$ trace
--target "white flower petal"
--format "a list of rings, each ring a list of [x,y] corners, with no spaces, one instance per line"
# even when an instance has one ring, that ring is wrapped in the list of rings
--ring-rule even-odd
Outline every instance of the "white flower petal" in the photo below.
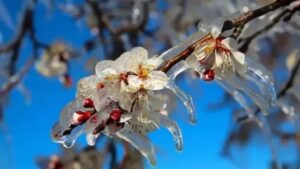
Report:
[[[228,37],[230,38],[227,38],[223,39],[221,43],[223,44],[221,45],[223,45],[230,50],[236,51],[237,47],[238,49],[238,44],[236,40],[232,38]]]
[[[120,72],[125,72],[126,70],[126,65],[129,60],[132,60],[132,52],[130,51],[126,51],[128,52],[125,52],[119,57],[115,60],[114,65],[115,67],[114,68],[118,70]]]
[[[133,116],[130,114],[124,114],[121,116],[120,123],[123,123],[129,121],[131,119],[132,119]]]
[[[193,53],[196,57],[199,60],[197,61],[201,61],[205,59],[214,51],[215,47],[214,45],[208,44],[203,45],[205,46],[201,45],[198,45],[195,49],[194,53]]]
[[[121,92],[119,92],[118,99],[117,101],[119,102],[119,106],[124,110],[126,110],[130,112],[132,107],[132,104],[134,100],[131,93]]]
[[[105,75],[103,75],[103,70],[107,69],[108,68],[112,68],[113,66],[113,64],[114,62],[110,60],[104,60],[99,62],[98,62],[95,67],[95,71],[98,77],[101,79],[105,77]]]
[[[223,60],[222,55],[217,52],[215,52],[215,66],[218,67],[222,66],[223,62]]]
[[[152,73],[151,71],[147,80],[143,81],[143,86],[145,89],[152,90],[160,90],[164,88],[165,88],[168,83],[169,78],[168,77],[164,72],[160,71],[152,71]]]
[[[243,53],[239,52],[234,52],[232,53],[234,60],[233,58],[234,67],[235,71],[242,73],[242,72],[246,72],[247,70],[247,64],[245,60],[245,55]]]
[[[125,84],[125,82],[122,82],[121,85],[121,90],[126,92],[133,93],[137,92],[141,87],[142,81],[141,79],[134,75],[129,75],[127,79],[128,84]]]
[[[88,97],[96,88],[98,82],[99,84],[99,78],[95,75],[92,75],[85,77],[79,80],[77,84],[77,86],[76,97],[80,97],[84,98]]]
[[[138,66],[139,65],[145,62],[148,58],[148,54],[147,50],[141,47],[137,47],[132,49],[131,49],[128,54],[129,56],[125,63],[125,65],[124,65],[126,70],[129,71],[135,72]]]
[[[91,97],[92,97],[94,104],[96,110],[99,111],[103,110],[106,107],[104,106],[110,105],[108,104],[112,101],[111,100],[107,95],[107,92],[104,87],[104,89],[95,90],[92,95]]]
[[[211,32],[212,36],[215,38],[219,37],[222,32],[221,28],[222,29],[223,28],[219,26],[221,25],[217,24],[216,25],[212,25]]]
[[[191,54],[193,55],[188,56],[186,60],[185,60],[188,65],[191,69],[196,71],[200,71],[202,68],[201,64],[199,64],[198,60],[194,54]]]
[[[117,71],[118,70],[116,70],[112,68],[107,68],[103,70],[102,73],[102,78],[113,78],[118,76],[119,75]]]
[[[244,53],[240,52],[236,51],[238,52],[232,52],[232,54],[234,58],[239,64],[244,65],[245,65],[245,57]]]
[[[162,64],[163,60],[161,58],[154,56],[156,57],[152,57],[146,60],[143,64],[145,67],[151,70],[155,69],[156,68]]]

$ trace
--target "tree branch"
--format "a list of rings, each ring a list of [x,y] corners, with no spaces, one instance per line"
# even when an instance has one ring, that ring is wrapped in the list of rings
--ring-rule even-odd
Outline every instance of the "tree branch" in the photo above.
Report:
[[[240,46],[239,51],[244,52],[246,52],[247,51],[249,46],[252,41],[253,40],[260,35],[270,30],[271,29],[278,23],[283,19],[284,21],[288,21],[296,11],[300,10],[300,6],[298,6],[292,9],[286,9],[280,12],[270,23],[260,30],[259,30],[253,34],[248,37],[240,39],[239,42],[240,44],[240,42],[244,43]]]
[[[252,20],[263,15],[267,13],[275,10],[281,7],[287,6],[288,5],[297,0],[277,0],[275,2],[265,6],[252,11],[248,12],[243,15],[236,18],[232,20],[228,20],[224,22],[223,26],[222,31],[230,30],[230,29],[234,28],[238,31],[241,32],[241,30],[244,26],[246,24]],[[208,35],[205,36],[189,46],[180,53],[173,57],[172,57],[164,63],[162,65],[159,69],[160,70],[166,72],[173,66],[180,61],[186,59],[190,54],[194,52],[196,46],[202,42],[207,38],[208,38]]]
[[[231,26],[233,26],[229,29],[231,29],[234,27],[238,27],[243,26],[252,20],[268,13],[277,9],[281,7],[287,6],[297,0],[276,0],[276,1],[270,4],[252,11],[250,11],[241,16],[237,18],[232,20],[231,22]]]
[[[46,48],[44,49],[50,48],[46,44],[39,42],[35,34],[35,29],[33,25],[34,18],[34,14],[33,7],[29,7],[27,8],[26,8],[21,21],[20,29],[18,32],[17,36],[9,43],[6,46],[0,47],[0,53],[12,52],[11,53],[9,67],[9,75],[11,76],[8,81],[0,90],[0,96],[2,96],[8,93],[12,88],[18,84],[28,71],[33,64],[35,59],[37,58],[37,50],[40,48]],[[33,53],[33,58],[30,58],[22,69],[17,73],[15,73],[16,68],[16,63],[19,57],[20,49],[24,38],[27,33],[29,34],[29,37],[32,43]]]
[[[36,59],[32,58],[30,59],[29,59],[23,68],[16,74],[10,77],[8,81],[0,90],[0,97],[4,96],[5,94],[9,93],[10,90],[18,84],[29,70],[33,64],[35,60]]]

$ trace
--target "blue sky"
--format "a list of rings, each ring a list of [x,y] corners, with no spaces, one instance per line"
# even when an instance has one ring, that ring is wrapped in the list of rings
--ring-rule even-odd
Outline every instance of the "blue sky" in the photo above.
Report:
[[[64,88],[56,79],[46,79],[36,72],[32,67],[23,82],[24,86],[30,91],[31,98],[28,104],[22,94],[16,89],[11,92],[8,105],[5,109],[5,118],[6,128],[1,127],[2,132],[10,133],[3,138],[3,135],[0,136],[0,157],[12,162],[14,164],[0,164],[0,169],[6,169],[10,168],[19,169],[37,169],[35,162],[36,156],[46,156],[59,152],[59,146],[50,140],[49,133],[54,122],[58,119],[60,111],[67,102],[74,98],[75,92],[75,85],[69,89]],[[180,102],[177,109],[175,109],[174,117],[179,123],[182,128],[184,137],[184,151],[180,153],[176,152],[171,136],[164,128],[151,134],[151,138],[156,146],[158,153],[158,164],[157,169],[175,168],[204,169],[235,169],[237,168],[231,161],[219,155],[229,130],[233,126],[231,116],[230,109],[223,109],[211,112],[206,106],[210,103],[215,103],[221,101],[223,92],[215,83],[200,83],[199,81],[191,82],[190,79],[182,78],[180,84],[188,93],[192,93],[198,114],[198,124],[194,126],[189,125],[187,121],[186,111]],[[80,47],[84,41],[91,36],[89,32],[84,26],[79,29],[74,29],[75,24],[72,18],[58,11],[54,11],[51,13],[45,13],[45,6],[39,5],[36,10],[36,14],[35,22],[37,29],[37,35],[40,41],[50,43],[57,39],[62,39],[68,42],[75,47]],[[265,169],[270,156],[269,151],[265,146],[254,144],[249,149],[245,149],[244,155],[248,169]],[[22,4],[19,0],[0,0],[5,4],[13,19],[14,23],[20,12]],[[87,74],[80,59],[76,59],[71,64],[71,73],[75,82],[82,77]],[[0,30],[3,36],[3,41],[6,42],[14,35],[10,29],[3,27],[3,22],[0,22]],[[19,66],[29,57],[30,51],[30,44],[24,44],[22,48],[21,57],[19,62]],[[3,139],[8,139],[10,147],[3,144]],[[147,163],[147,168],[150,168]]]

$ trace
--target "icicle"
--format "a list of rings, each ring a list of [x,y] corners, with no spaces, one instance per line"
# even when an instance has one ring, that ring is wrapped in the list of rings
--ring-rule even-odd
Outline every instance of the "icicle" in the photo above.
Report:
[[[71,140],[67,140],[62,143],[65,148],[69,148],[73,147],[76,141],[75,139],[69,139]]]
[[[241,107],[245,109],[249,117],[249,118],[253,118],[254,117],[254,113],[252,109],[248,106],[247,102],[241,92],[240,92],[227,84],[226,83],[226,82],[218,80],[216,80],[219,85],[224,88],[224,90],[230,94]]]
[[[264,97],[260,94],[250,88],[249,89],[248,82],[243,79],[238,77],[239,76],[235,76],[233,77],[229,77],[223,80],[227,83],[237,89],[238,89],[242,91],[251,98],[254,102],[261,110],[264,114],[268,114],[270,107],[268,100],[264,99]]]
[[[182,151],[183,149],[183,139],[181,130],[178,125],[175,121],[170,119],[170,118],[166,116],[161,114],[162,113],[156,113],[158,114],[154,114],[159,118],[160,123],[159,125],[163,127],[166,127],[172,135],[175,143],[176,145],[176,150],[178,151]]]
[[[189,70],[189,66],[185,61],[181,61],[179,62],[170,69],[167,73],[168,77],[169,75],[170,81],[175,81],[176,77],[181,73],[187,70],[188,68]]]
[[[93,146],[96,144],[96,139],[98,138],[100,134],[93,135],[95,134],[91,133],[86,133],[86,137],[87,143],[88,145]]]
[[[75,100],[68,103],[61,112],[60,115],[59,123],[61,127],[65,128],[69,127],[71,123],[71,119],[72,119],[74,113],[82,108],[82,101],[84,101],[80,98],[76,98]]]
[[[198,31],[199,32],[196,32],[190,36],[185,40],[176,46],[175,46],[172,48],[171,48],[164,52],[160,55],[158,56],[164,60],[166,60],[173,56],[175,56],[182,52],[183,51],[189,46],[205,36],[206,35],[202,32]]]
[[[191,96],[186,94],[174,83],[169,83],[167,87],[168,88],[173,92],[174,92],[177,97],[181,100],[187,109],[189,113],[189,121],[191,124],[195,124],[197,123],[197,119],[196,118],[194,105],[192,99],[192,97]]]
[[[277,101],[277,96],[274,85],[274,81],[272,73],[265,67],[260,63],[249,57],[246,57],[246,61],[247,65],[248,68],[246,73],[245,74],[241,73],[241,75],[249,78],[256,84],[258,85],[262,83],[264,86],[265,87],[261,87],[262,92],[267,96],[271,105],[275,105]]]
[[[290,104],[289,101],[286,97],[283,97],[278,100],[278,105],[284,113],[290,117],[291,118],[292,118],[296,115],[295,111],[295,107]]]
[[[194,105],[191,96],[186,94],[175,84],[175,80],[178,75],[184,71],[188,69],[188,65],[184,62],[182,61],[175,65],[168,73],[169,79],[170,77],[169,83],[167,86],[167,88],[171,90],[183,103],[186,107],[189,113],[189,122],[192,124],[196,124],[197,122]]]
[[[300,129],[299,120],[299,116],[297,112],[295,112],[295,105],[293,105],[292,101],[289,99],[293,99],[290,97],[293,97],[294,99],[294,97],[288,94],[288,95],[284,96],[286,97],[281,97],[278,101],[278,105],[281,109],[283,113],[284,112],[288,117],[291,122],[294,126],[296,130],[297,133],[299,133]]]
[[[139,150],[142,155],[147,159],[152,166],[156,166],[156,159],[153,145],[152,144],[145,136],[139,133],[128,132],[128,131],[122,129],[116,133],[117,136],[123,139],[128,142],[138,150]]]
[[[85,131],[85,125],[81,125],[74,128],[65,128],[61,127],[59,123],[56,123],[52,129],[51,133],[51,137],[53,141],[59,143],[63,144],[64,147],[68,148],[72,147],[75,143],[77,138]]]
[[[241,92],[233,88],[227,84],[223,81],[218,81],[220,80],[216,81],[229,93],[232,95],[235,100],[240,106],[244,108],[248,116],[249,120],[253,120],[260,126],[262,125],[260,120],[258,119],[254,113],[253,109],[249,106],[248,106],[247,102]]]

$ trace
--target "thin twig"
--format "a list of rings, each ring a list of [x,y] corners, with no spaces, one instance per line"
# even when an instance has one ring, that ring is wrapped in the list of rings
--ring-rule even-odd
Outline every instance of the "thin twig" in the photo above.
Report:
[[[237,27],[243,28],[245,24],[256,18],[282,7],[286,6],[297,0],[277,0],[275,2],[265,6],[249,12],[232,20],[228,20],[224,22],[223,26],[222,31],[231,30],[229,29],[235,28],[240,31],[242,31]],[[187,47],[182,52],[177,55],[172,57],[166,61],[160,66],[159,70],[166,72],[173,66],[180,61],[186,59],[190,54],[194,52],[195,47],[202,42],[207,38],[209,37],[205,36],[204,37]]]
[[[44,49],[50,48],[45,44],[37,40],[36,34],[35,33],[35,29],[33,25],[34,18],[34,14],[33,7],[29,7],[27,8],[26,8],[21,21],[20,30],[19,30],[17,35],[11,42],[6,45],[2,47],[0,47],[0,53],[12,52],[11,53],[9,67],[9,73],[11,76],[8,81],[0,90],[0,96],[2,96],[8,93],[12,88],[18,84],[28,71],[33,64],[35,59],[37,58],[37,50],[40,48],[46,48]],[[33,53],[33,58],[30,58],[21,70],[17,73],[15,73],[16,69],[16,63],[19,57],[20,51],[21,46],[24,38],[27,33],[29,34],[29,37],[32,43]]]
[[[287,6],[297,0],[276,0],[276,1],[270,4],[252,11],[250,11],[241,16],[237,18],[232,20],[232,28],[234,27],[238,27],[243,26],[246,24],[250,21],[254,19],[264,15],[270,12],[282,7]]]
[[[16,74],[10,77],[8,81],[0,90],[0,97],[6,94],[22,80],[25,75],[29,70],[33,64],[35,60],[36,59],[32,58],[30,59],[29,59],[22,69]]]
[[[270,30],[271,29],[278,23],[283,19],[286,21],[286,18],[288,18],[290,19],[294,13],[300,9],[300,6],[299,6],[295,8],[291,10],[292,9],[286,9],[282,11],[267,25],[260,30],[259,30],[248,37],[240,39],[239,42],[239,43],[242,42],[242,44],[239,49],[239,51],[244,52],[246,52],[247,51],[249,46],[252,41],[253,40],[260,35]]]

